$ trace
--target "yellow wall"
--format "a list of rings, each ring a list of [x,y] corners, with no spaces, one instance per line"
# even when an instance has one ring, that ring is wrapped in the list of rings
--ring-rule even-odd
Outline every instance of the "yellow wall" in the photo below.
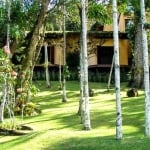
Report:
[[[119,42],[119,53],[120,61],[120,65],[128,65],[128,61],[129,49],[129,45],[128,40],[124,39],[120,39]],[[55,49],[55,64],[59,65],[61,61],[61,64],[63,64],[63,47],[61,46],[57,46],[56,44]],[[89,55],[88,58],[88,62],[89,66],[92,65],[97,65],[97,57],[96,53],[93,53]],[[108,39],[100,46],[113,46],[114,44],[113,45],[113,41],[112,39]],[[68,49],[67,47],[67,52],[72,51],[74,50],[72,48],[71,50],[70,43]],[[80,50],[79,49],[76,44],[75,49],[76,49]],[[100,45],[95,45],[95,48],[98,48],[96,47]]]
[[[113,48],[113,40],[112,38],[108,39],[102,39],[98,38],[93,35],[94,36],[89,36],[87,40],[88,44],[87,46],[88,48],[88,54],[90,51],[90,55],[88,57],[88,62],[89,66],[92,65],[97,65],[97,46],[112,46]],[[55,50],[54,55],[55,56],[54,61],[54,65],[59,65],[61,63],[63,66],[63,37],[54,39],[50,39],[47,41],[49,44],[50,45],[54,45]],[[119,42],[119,47],[120,61],[120,65],[128,65],[129,47],[129,43],[127,39],[120,39]],[[72,34],[69,36],[67,36],[67,42],[66,49],[67,53],[71,51],[73,52],[74,51],[80,50],[79,44],[79,40],[80,34]]]
[[[120,65],[128,65],[128,61],[129,49],[129,42],[126,40],[120,40],[119,46],[120,52]]]
[[[88,62],[89,66],[92,65],[97,65],[97,58],[96,54],[90,54],[88,58]]]
[[[120,61],[120,65],[128,65],[128,61],[129,49],[129,45],[128,40],[124,39],[120,39],[119,42],[119,53]],[[95,54],[91,54],[89,57],[89,65],[97,65],[97,55]],[[108,39],[108,41],[107,39],[103,45],[100,46],[114,46],[113,41],[113,39]]]
[[[120,65],[128,65],[128,58],[129,48],[129,44],[127,40],[125,39],[120,39],[119,42],[119,51]],[[113,39],[109,39],[101,46],[114,46]]]
[[[62,53],[63,55],[63,50],[61,46],[57,45],[55,47],[55,51],[54,58],[55,56],[54,63],[57,65],[61,64],[62,66],[63,62],[63,57]]]
[[[119,17],[118,28],[119,32],[125,32],[125,20],[127,17],[122,14],[121,13]],[[103,31],[113,31],[113,24],[107,25],[108,24],[104,25],[104,27]]]

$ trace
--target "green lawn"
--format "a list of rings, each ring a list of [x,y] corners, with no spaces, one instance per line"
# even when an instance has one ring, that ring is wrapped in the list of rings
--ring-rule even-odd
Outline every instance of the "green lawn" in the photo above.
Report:
[[[79,82],[74,81],[70,82],[67,82],[67,91],[68,103],[61,103],[61,91],[58,90],[59,82],[51,82],[52,86],[51,89],[46,88],[45,83],[43,81],[34,83],[40,88],[40,92],[32,99],[40,106],[43,112],[39,115],[31,117],[24,117],[23,123],[28,126],[32,127],[34,131],[30,131],[28,134],[21,136],[0,136],[0,150],[150,150],[150,138],[144,137],[144,96],[143,91],[139,91],[139,97],[127,98],[126,93],[127,89],[125,83],[121,85],[122,108],[123,122],[123,138],[120,142],[115,139],[115,104],[115,95],[113,86],[108,93],[107,91],[107,84],[101,83],[89,83],[90,87],[94,90],[95,96],[90,98],[90,102],[91,122],[92,129],[88,131],[83,130],[83,124],[80,123],[80,117],[77,115],[79,99]],[[21,117],[16,119],[17,124],[22,124]]]

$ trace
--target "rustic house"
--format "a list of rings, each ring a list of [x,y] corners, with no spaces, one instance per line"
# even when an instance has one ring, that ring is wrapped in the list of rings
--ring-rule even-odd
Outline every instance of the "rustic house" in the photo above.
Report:
[[[89,30],[87,35],[88,47],[88,59],[89,69],[94,70],[101,70],[105,69],[109,70],[112,63],[113,53],[113,26],[111,25],[101,25],[95,24],[95,28],[90,28],[93,30]],[[45,42],[47,43],[49,67],[51,68],[53,67],[57,68],[59,65],[63,65],[63,32],[59,31],[49,31],[51,32],[47,32],[45,38]],[[130,52],[130,47],[126,32],[126,28],[129,21],[129,19],[125,16],[121,14],[118,18],[119,34],[119,46],[120,60],[120,64],[121,68],[127,68],[129,64]],[[80,40],[80,32],[78,31],[66,31],[66,54],[70,53],[74,53],[80,50],[79,44]],[[44,46],[41,51],[41,55],[37,64],[37,66],[40,66],[40,64],[44,63]]]

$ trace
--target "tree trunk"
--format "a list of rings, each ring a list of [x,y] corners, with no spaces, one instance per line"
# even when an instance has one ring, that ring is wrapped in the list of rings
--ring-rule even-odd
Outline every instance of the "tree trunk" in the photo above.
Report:
[[[141,36],[142,38],[141,32],[142,34],[141,27],[141,23],[139,19],[135,25],[136,31],[135,37],[135,41],[134,56],[134,73],[133,86],[137,88],[142,88],[143,86],[143,58],[142,45]]]
[[[7,83],[6,79],[7,77],[4,78],[4,83],[2,85],[2,101],[0,107],[0,122],[3,122],[4,120],[4,109],[6,101],[7,89],[7,85],[6,81]],[[6,76],[7,76],[7,75],[6,74]]]
[[[23,63],[22,65],[22,69],[25,74],[27,74],[27,73],[33,65],[32,59],[33,61],[34,52],[35,52],[39,42],[42,37],[41,36],[41,32],[43,35],[43,27],[47,14],[48,7],[50,0],[43,0],[42,3],[41,9],[37,20],[37,24],[36,24],[34,29],[33,30],[33,35],[32,33],[31,38],[28,48],[26,50],[26,58]]]
[[[81,117],[81,123],[85,122],[84,121],[84,110],[83,105],[84,101],[83,97],[84,95],[84,91],[83,88],[84,90],[83,86],[84,84],[83,83],[84,79],[83,76],[84,72],[83,67],[83,55],[82,40],[82,34],[80,37],[80,74],[79,72],[80,80],[80,93],[79,104],[78,113]]]
[[[50,2],[50,0],[44,0],[38,3],[41,3],[41,5],[38,17],[34,27],[31,33],[29,38],[30,38],[28,46],[26,48],[25,54],[25,58],[22,63],[22,67],[19,74],[21,74],[20,75],[17,81],[17,88],[23,88],[24,92],[26,92],[26,102],[30,100],[30,90],[28,84],[31,84],[32,82],[33,71],[36,60],[42,45],[43,45],[44,37],[43,37],[45,30],[45,23],[47,15],[48,10],[48,6]],[[38,53],[37,51],[38,49]]]
[[[108,80],[107,90],[109,91],[110,87],[110,86],[112,75],[114,64],[114,55],[113,57],[111,67]]]
[[[50,80],[49,71],[48,66],[49,68],[48,63],[48,55],[47,48],[47,44],[46,42],[44,46],[45,54],[45,68],[46,80],[46,84],[49,89],[50,85]]]
[[[61,61],[62,52],[60,52],[59,61],[59,82],[60,86],[59,84],[59,89],[62,90],[62,59]]]
[[[88,1],[84,0],[81,0],[82,8],[82,42],[83,58],[82,56],[83,61],[81,60],[83,63],[83,68],[84,72],[83,77],[84,82],[82,83],[84,83],[83,88],[84,86],[84,101],[85,105],[84,118],[84,126],[85,130],[89,130],[91,129],[90,118],[89,102],[89,93],[88,78],[88,63],[87,48],[87,25],[86,12],[85,8],[86,10],[86,2]]]
[[[140,1],[141,11],[141,21],[142,29],[141,27],[142,31],[142,44],[143,56],[144,72],[144,78],[145,94],[145,134],[146,136],[150,136],[150,106],[149,108],[150,104],[150,97],[149,76],[149,64],[148,59],[149,61],[148,53],[148,49],[147,36],[146,31],[144,27],[144,25],[146,22],[145,11],[145,7],[144,0],[142,0]]]
[[[33,65],[32,66],[30,76],[30,82],[32,82],[33,75],[33,71],[36,64],[36,63],[41,51],[41,47],[42,48],[45,35],[45,25],[43,25],[43,30],[42,28],[43,31],[41,33],[41,37],[38,43],[36,50],[34,52],[32,62]]]
[[[114,58],[115,66],[114,64],[115,72],[115,82],[116,98],[116,139],[122,139],[122,120],[121,105],[120,88],[120,72],[119,55],[119,49],[118,32],[118,21],[117,17],[118,19],[117,6],[117,1],[115,0],[113,0],[113,27],[114,33],[113,31],[114,45]]]
[[[81,117],[81,123],[84,123],[84,109],[83,104],[84,106],[84,101],[83,96],[84,96],[83,92],[84,92],[83,88],[84,90],[83,85],[83,76],[84,72],[83,67],[83,51],[82,42],[83,44],[82,37],[82,10],[80,5],[78,4],[77,3],[77,7],[79,11],[80,20],[81,24],[81,29],[80,40],[80,44],[79,42],[80,46],[80,68],[79,72],[80,84],[80,95],[79,100],[78,115],[82,116]]]
[[[62,102],[67,102],[66,87],[66,71],[65,73],[66,69],[65,71],[66,65],[66,11],[65,0],[64,2],[64,6],[63,10],[64,8],[63,12],[64,10],[63,19],[63,37],[64,35],[63,39],[64,41],[63,46],[64,60],[63,74],[63,78],[62,89],[63,89]]]

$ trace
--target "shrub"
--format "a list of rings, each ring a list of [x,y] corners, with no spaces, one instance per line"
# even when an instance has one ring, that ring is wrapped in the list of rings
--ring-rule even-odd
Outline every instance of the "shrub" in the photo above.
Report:
[[[26,115],[30,116],[34,116],[41,113],[41,112],[40,108],[34,103],[30,102],[28,103],[24,106],[23,113],[26,117]]]

